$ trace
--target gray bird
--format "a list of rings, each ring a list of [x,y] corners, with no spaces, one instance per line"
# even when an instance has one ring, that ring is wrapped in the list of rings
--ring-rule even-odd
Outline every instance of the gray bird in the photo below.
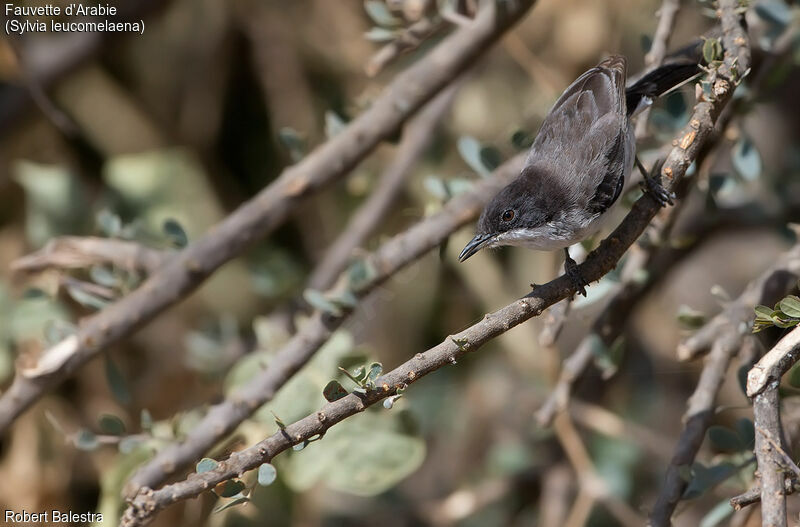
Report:
[[[601,226],[605,214],[618,199],[634,167],[636,146],[631,118],[639,108],[698,72],[698,64],[684,62],[667,65],[653,71],[626,90],[626,59],[621,56],[611,56],[583,74],[565,90],[548,113],[530,150],[521,173],[489,202],[478,221],[477,235],[465,246],[458,259],[462,262],[483,248],[513,245],[539,250],[564,249],[566,254],[565,269],[580,293],[585,295],[585,283],[566,248],[595,233]],[[646,187],[663,206],[671,202],[671,196],[639,165],[645,178]]]

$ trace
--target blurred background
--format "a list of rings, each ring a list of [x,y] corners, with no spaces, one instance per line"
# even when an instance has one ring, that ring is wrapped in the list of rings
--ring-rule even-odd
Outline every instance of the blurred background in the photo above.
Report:
[[[144,34],[33,34],[0,40],[0,383],[10,383],[16,362],[69,334],[82,319],[141,281],[139,272],[102,266],[76,270],[12,271],[12,263],[61,235],[120,238],[169,251],[193,241],[368,106],[395,75],[437,45],[457,24],[451,19],[417,48],[380,67],[374,55],[405,28],[437,12],[423,1],[148,0],[121,6],[122,16],[146,22]],[[563,525],[582,476],[551,429],[539,426],[533,417],[555,383],[561,362],[582,339],[621,277],[613,272],[573,304],[557,342],[543,347],[538,336],[547,317],[532,320],[410,388],[392,410],[372,409],[333,428],[323,440],[276,458],[277,482],[253,490],[247,502],[213,513],[230,502],[209,493],[164,510],[155,525]],[[114,525],[124,503],[118,495],[128,475],[152,450],[189,431],[207,406],[244,381],[283,344],[309,308],[303,299],[311,273],[395,156],[398,144],[389,141],[346,177],[303,203],[276,232],[215,274],[196,293],[93,361],[18,419],[0,446],[0,505],[3,509],[99,511]],[[683,251],[636,307],[614,349],[597,349],[598,364],[578,385],[569,433],[579,440],[611,500],[645,517],[657,495],[702,361],[678,362],[675,347],[796,242],[788,223],[800,220],[800,104],[800,47],[795,36],[798,3],[768,0],[748,13],[756,74],[738,90],[733,115],[692,184],[669,242]],[[627,55],[630,75],[641,71],[658,19],[659,0],[539,0],[528,16],[466,73],[385,215],[361,249],[369,250],[441,207],[445,200],[527,146],[553,101],[574,78],[611,52]],[[277,430],[272,411],[288,424],[323,405],[322,388],[340,366],[380,361],[387,370],[453,334],[557,275],[562,254],[512,249],[484,252],[459,265],[456,255],[473,234],[472,225],[398,274],[363,301],[350,321],[279,394],[209,455],[216,458],[254,443]],[[719,479],[698,483],[675,517],[675,525],[758,524],[757,514],[731,513],[720,504],[748,488],[753,476],[746,420],[753,417],[733,366],[714,423],[739,436],[741,445],[706,440],[697,460],[705,467],[735,467]],[[657,158],[688,119],[696,94],[691,84],[656,103],[639,150],[647,165]],[[714,26],[714,9],[708,1],[683,1],[669,47],[685,45]],[[591,504],[586,525],[618,525],[620,516],[599,502]],[[791,386],[786,391],[787,420],[800,417]],[[473,2],[450,2],[467,14]]]

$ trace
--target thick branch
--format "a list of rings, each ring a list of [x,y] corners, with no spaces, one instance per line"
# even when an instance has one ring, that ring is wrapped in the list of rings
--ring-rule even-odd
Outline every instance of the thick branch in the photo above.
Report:
[[[104,349],[124,338],[166,309],[183,299],[223,264],[240,254],[253,243],[267,235],[283,221],[296,203],[342,176],[358,164],[379,142],[388,137],[408,118],[466,68],[530,8],[535,0],[519,0],[499,8],[492,3],[481,11],[470,26],[455,32],[426,56],[398,76],[373,105],[333,138],[319,147],[301,162],[285,170],[279,178],[217,225],[208,233],[172,258],[134,292],[88,319],[77,335],[55,346],[60,353],[47,357],[53,347],[42,355],[50,367],[34,369],[35,375],[18,372],[11,386],[0,399],[0,431],[5,431],[15,418],[43,395]]]
[[[219,483],[255,468],[293,445],[320,434],[338,422],[359,412],[443,366],[450,364],[515,326],[535,316],[554,303],[575,293],[571,280],[564,275],[546,284],[535,288],[530,294],[495,312],[486,315],[481,321],[425,352],[419,354],[377,380],[378,389],[369,391],[364,395],[351,394],[325,406],[318,412],[300,420],[259,443],[242,451],[233,454],[213,471],[190,475],[188,479],[156,490],[145,488],[140,490],[123,516],[123,525],[130,526],[143,524],[152,519],[157,512],[172,503],[195,496]],[[696,159],[702,146],[712,133],[715,120],[733,93],[733,84],[720,84],[717,98],[712,101],[703,101],[697,104],[689,123],[681,132],[665,162],[662,174],[663,184],[670,190],[680,181],[689,165]],[[591,281],[598,280],[614,267],[626,250],[641,234],[660,209],[659,205],[649,194],[645,194],[634,205],[625,219],[579,267],[582,276]],[[399,244],[397,258],[402,255],[404,248]]]

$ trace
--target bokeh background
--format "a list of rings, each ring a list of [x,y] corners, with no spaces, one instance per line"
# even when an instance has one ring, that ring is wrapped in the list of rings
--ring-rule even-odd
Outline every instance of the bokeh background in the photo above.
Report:
[[[362,1],[297,0],[156,0],[126,4],[123,11],[147,24],[143,35],[82,34],[3,36],[0,52],[0,383],[10,383],[16,360],[44,348],[105,302],[76,293],[69,280],[106,280],[105,270],[13,273],[12,262],[61,234],[122,237],[164,250],[192,241],[370,104],[395,75],[442,40],[451,25],[370,77],[364,68],[382,45],[387,13],[406,26],[415,21],[397,0],[369,13]],[[254,490],[249,503],[212,513],[228,501],[209,494],[163,511],[155,525],[561,525],[573,502],[581,476],[550,429],[540,427],[532,417],[554,384],[560,362],[582,339],[618,277],[612,273],[576,302],[555,346],[538,344],[543,318],[530,321],[410,388],[391,411],[376,408],[335,427],[323,440],[276,458],[277,482]],[[194,294],[91,363],[20,417],[0,444],[0,505],[3,509],[101,511],[112,526],[123,504],[118,494],[128,474],[154,448],[190,429],[204,410],[270,358],[308,308],[303,299],[308,277],[396,153],[396,144],[386,143],[342,180],[304,202],[274,234],[219,271]],[[702,361],[679,363],[674,354],[680,339],[737,294],[796,241],[787,224],[800,218],[799,47],[795,44],[772,61],[754,90],[747,80],[737,96],[736,113],[696,178],[669,243],[688,248],[637,307],[618,346],[597,353],[618,369],[608,381],[595,368],[580,382],[571,421],[608,493],[645,516],[656,496]],[[479,179],[469,146],[478,143],[499,160],[516,154],[520,130],[533,135],[551,104],[570,81],[610,52],[628,56],[630,73],[641,71],[657,21],[658,1],[540,0],[529,15],[467,73],[427,147],[364,249],[368,250],[440,207],[449,190]],[[287,423],[323,405],[322,386],[337,375],[336,366],[378,361],[391,368],[529,291],[530,282],[543,283],[557,275],[562,255],[510,249],[482,253],[459,265],[456,255],[473,233],[470,226],[390,280],[361,304],[351,321],[279,395],[211,453],[212,458],[251,444],[277,430],[271,411]],[[675,525],[713,525],[715,510],[722,522],[756,525],[758,514],[721,515],[719,504],[748,488],[754,468],[746,449],[706,440],[697,461],[709,467],[727,463],[743,466],[680,505]],[[685,122],[695,99],[691,84],[655,105],[640,151],[650,163]],[[797,3],[772,0],[748,14],[756,68],[768,58],[777,36],[798,23]],[[685,0],[670,42],[675,49],[706,32],[715,23],[711,3]],[[733,431],[751,414],[733,365],[714,422]],[[588,525],[617,525],[619,521],[602,503],[593,506]],[[800,415],[788,386],[785,400],[789,435],[796,438]],[[92,435],[121,431],[143,440],[107,445]],[[112,270],[120,290],[137,284],[138,276]]]

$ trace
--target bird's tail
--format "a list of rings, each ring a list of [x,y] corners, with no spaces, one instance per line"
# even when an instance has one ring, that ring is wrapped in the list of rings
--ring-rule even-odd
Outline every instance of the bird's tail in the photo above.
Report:
[[[626,88],[626,104],[628,115],[634,114],[642,103],[648,103],[652,99],[660,96],[683,83],[698,74],[701,70],[697,61],[683,59],[665,64],[647,73],[634,83]]]

